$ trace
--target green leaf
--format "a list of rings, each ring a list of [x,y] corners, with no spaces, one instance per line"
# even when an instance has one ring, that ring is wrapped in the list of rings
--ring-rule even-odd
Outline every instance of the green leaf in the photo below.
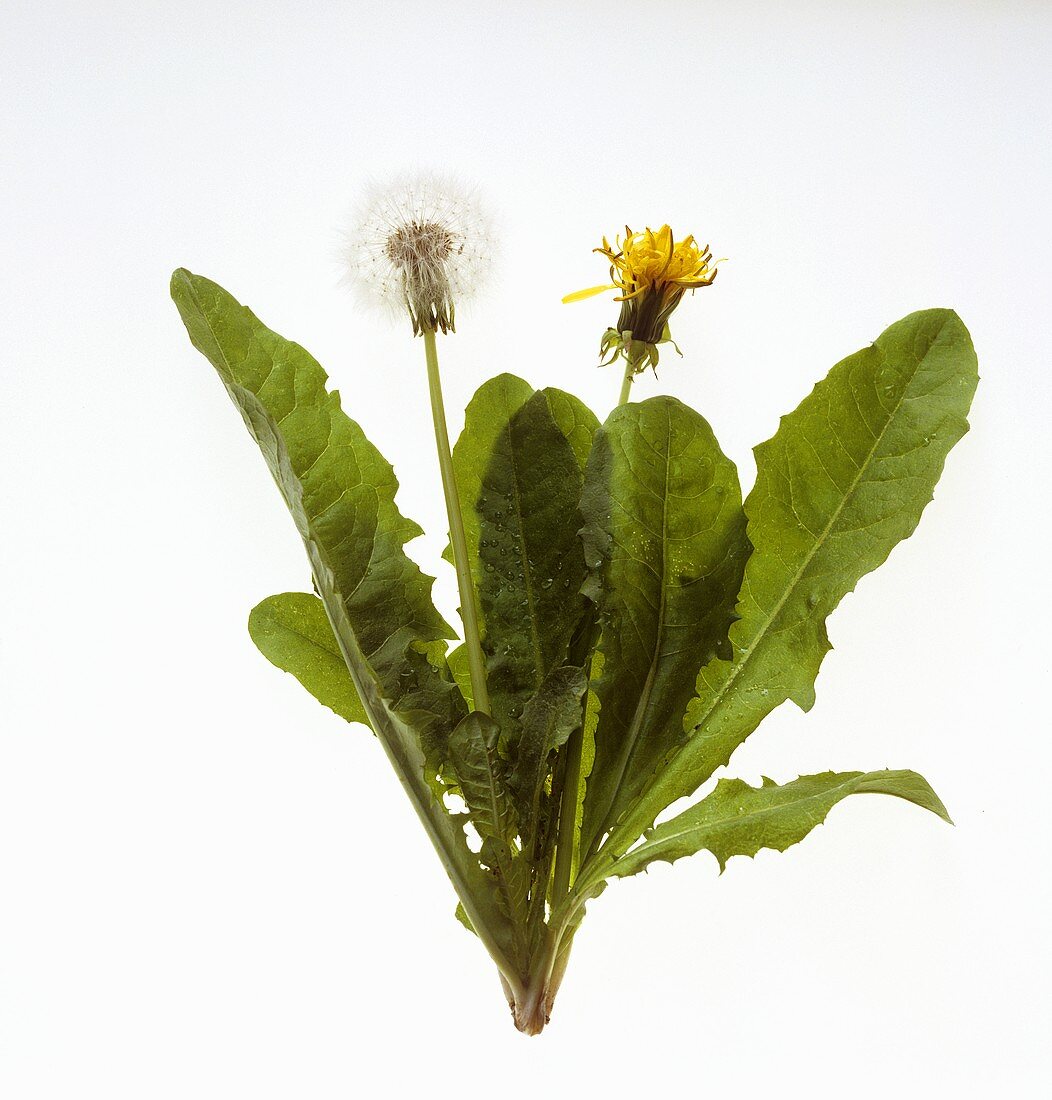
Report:
[[[419,526],[402,516],[393,502],[398,483],[389,464],[367,440],[359,426],[342,412],[338,394],[325,391],[326,373],[305,350],[270,331],[216,284],[181,270],[173,277],[172,292],[195,346],[211,360],[264,455],[305,542],[317,584],[331,618],[337,613],[346,618],[388,701],[424,732],[446,736],[463,714],[459,694],[411,644],[455,637],[430,600],[432,582],[404,553],[403,544],[421,533]]]
[[[721,451],[706,420],[672,397],[658,397],[617,408],[598,434],[589,463],[582,504],[584,549],[593,574],[586,590],[600,607],[604,669],[596,689],[600,704],[594,760],[585,805],[584,843],[591,844],[635,797],[663,758],[684,737],[682,719],[700,669],[726,641],[748,551],[740,490],[734,465]]]
[[[548,387],[541,391],[547,400],[551,414],[559,428],[570,444],[582,472],[585,470],[599,422],[595,414],[575,396],[559,389]]]
[[[462,827],[435,797],[432,787],[436,754],[444,757],[449,733],[465,711],[460,693],[434,664],[432,643],[453,636],[430,600],[431,582],[404,553],[403,544],[420,533],[420,528],[400,514],[393,500],[398,485],[390,466],[341,409],[338,393],[326,391],[326,373],[304,349],[272,332],[217,284],[181,269],[172,276],[172,294],[194,345],[210,360],[260,448],[304,542],[316,584],[359,697],[376,733],[436,848],[475,929],[503,968],[513,973],[510,928],[499,910],[488,878],[468,848]]]
[[[587,686],[587,679],[583,669],[571,666],[560,666],[552,671],[525,706],[517,748],[517,760],[512,780],[512,786],[516,794],[523,850],[531,859],[535,858],[538,847],[541,823],[547,816],[545,785],[550,773],[550,757],[582,723],[583,715],[582,698]]]
[[[452,762],[471,820],[482,842],[481,857],[483,862],[498,878],[506,912],[520,927],[525,924],[529,874],[525,860],[517,856],[514,844],[518,826],[513,804],[509,794],[505,763],[498,753],[500,727],[490,717],[479,712],[472,712],[463,719],[451,736],[449,745]]]
[[[453,465],[462,507],[465,532],[473,578],[477,590],[481,581],[482,565],[479,559],[480,517],[476,505],[482,493],[484,475],[499,437],[505,432],[512,417],[536,392],[525,380],[504,372],[481,385],[466,408],[464,428],[453,450]],[[584,469],[598,423],[597,417],[577,398],[556,388],[543,389],[553,419],[568,441],[581,469]],[[445,560],[452,561],[452,549],[447,545],[444,554]]]
[[[870,772],[821,773],[780,785],[765,777],[761,787],[755,788],[738,779],[721,779],[711,794],[682,813],[646,832],[644,842],[616,861],[609,873],[621,877],[637,873],[655,861],[673,861],[705,849],[715,856],[722,872],[729,858],[736,855],[751,857],[764,848],[782,851],[804,839],[811,830],[822,823],[833,806],[853,793],[879,793],[896,796],[934,813],[950,823],[946,809],[925,779],[915,772],[886,770]]]
[[[260,652],[275,666],[292,675],[321,703],[349,722],[368,724],[368,718],[355,688],[321,600],[311,593],[289,592],[268,597],[251,610],[248,623],[249,633]]]
[[[976,357],[966,328],[953,311],[938,309],[915,313],[894,324],[872,345],[839,362],[792,414],[784,416],[776,436],[756,448],[757,481],[745,504],[753,546],[738,605],[739,620],[731,627],[732,659],[715,661],[702,670],[685,722],[693,737],[662,770],[610,839],[610,855],[626,851],[667,805],[697,789],[755,729],[763,717],[788,698],[808,710],[814,702],[814,681],[829,644],[824,620],[860,578],[883,562],[897,543],[912,534],[940,476],[947,453],[967,429],[966,417],[977,381]]]
[[[470,933],[475,934],[475,930],[464,908],[462,903],[458,902],[455,911],[455,917]]]
[[[585,574],[578,508],[583,477],[572,448],[553,417],[544,393],[536,393],[514,412],[494,443],[482,477],[476,505],[480,533],[479,552],[482,568],[478,582],[480,606],[485,625],[484,647],[493,715],[512,739],[525,703],[540,688],[548,674],[566,660],[569,643],[588,604],[580,593]]]
[[[450,651],[447,658],[448,668],[466,703],[468,710],[474,709],[470,672],[470,665],[466,646],[461,644]]]
[[[600,715],[600,702],[594,686],[601,680],[603,665],[603,653],[597,649],[593,654],[584,711],[581,740],[581,754],[580,775],[576,800],[575,827],[572,842],[573,859],[571,873],[571,882],[577,877],[585,852],[581,850],[585,809],[589,781],[595,762],[595,738]]]
[[[503,373],[488,380],[478,389],[465,409],[464,428],[452,451],[452,462],[460,498],[469,559],[476,591],[480,583],[482,566],[479,561],[480,519],[475,506],[482,493],[482,479],[495,443],[513,415],[535,392],[528,382],[509,373]],[[452,549],[447,546],[443,556],[452,563]]]

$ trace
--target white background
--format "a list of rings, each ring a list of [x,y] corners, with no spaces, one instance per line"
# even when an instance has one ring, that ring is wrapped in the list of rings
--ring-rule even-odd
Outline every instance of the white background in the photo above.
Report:
[[[0,20],[2,251],[0,853],[0,1093],[5,1099],[274,1098],[423,1095],[1047,1097],[1049,957],[1048,489],[1051,10],[1042,3],[166,3],[8,3]],[[836,612],[812,714],[782,707],[736,757],[730,771],[752,781],[834,768],[916,767],[933,781],[958,827],[890,798],[850,799],[799,848],[732,862],[722,879],[707,855],[613,886],[589,912],[549,1031],[533,1041],[514,1033],[485,952],[453,919],[451,890],[375,741],[326,712],[255,652],[244,629],[248,608],[270,592],[310,587],[303,553],[260,459],[208,364],[191,349],[167,294],[169,271],[180,264],[220,281],[275,328],[312,349],[402,480],[401,507],[430,531],[410,549],[438,579],[436,599],[452,614],[453,576],[439,560],[445,519],[432,455],[420,341],[357,308],[338,282],[339,228],[367,180],[409,167],[452,169],[479,185],[500,220],[501,254],[489,294],[442,345],[453,431],[475,386],[503,368],[572,389],[605,415],[619,379],[594,367],[597,339],[617,308],[606,299],[562,307],[561,294],[604,278],[591,246],[623,225],[669,222],[729,257],[716,286],[682,305],[674,329],[684,352],[637,392],[672,392],[703,410],[750,485],[751,451],[830,366],[914,308],[953,305],[972,330],[983,377],[971,421],[917,533]]]

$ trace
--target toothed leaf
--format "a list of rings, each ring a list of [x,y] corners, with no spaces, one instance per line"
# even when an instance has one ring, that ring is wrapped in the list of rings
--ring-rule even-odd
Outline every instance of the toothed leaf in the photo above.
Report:
[[[716,856],[721,872],[732,855],[754,856],[763,848],[783,851],[804,839],[840,800],[857,793],[880,793],[897,796],[951,821],[944,806],[925,779],[913,771],[887,771],[826,773],[801,777],[781,786],[766,778],[757,789],[738,779],[721,779],[711,794],[684,812],[648,831],[643,843],[615,862],[611,874],[622,877],[637,873],[655,861],[671,862],[704,849]]]
[[[490,717],[474,711],[462,720],[450,738],[451,759],[470,818],[482,842],[481,857],[483,862],[499,879],[501,895],[508,915],[520,924],[525,922],[529,872],[526,861],[518,855],[514,843],[517,832],[517,820],[508,787],[506,762],[498,754],[500,727]]]
[[[572,666],[560,666],[552,671],[526,705],[522,718],[517,746],[517,761],[512,781],[519,812],[523,850],[532,858],[537,846],[540,823],[544,816],[545,784],[550,772],[550,757],[581,724],[583,716],[582,698],[588,682],[583,670]]]
[[[398,485],[390,466],[341,408],[339,394],[325,390],[326,373],[304,349],[272,332],[217,284],[181,269],[173,275],[171,292],[194,346],[212,363],[265,458],[304,543],[316,585],[363,707],[435,846],[476,930],[481,929],[500,952],[510,949],[511,929],[499,910],[490,882],[467,845],[461,826],[436,799],[432,787],[434,771],[444,757],[449,734],[464,712],[463,698],[433,661],[433,643],[453,636],[430,600],[431,582],[404,553],[403,544],[420,533],[420,527],[401,515],[393,499]]]
[[[976,357],[966,328],[952,310],[936,309],[911,314],[885,331],[872,345],[840,361],[795,411],[783,417],[776,436],[756,448],[757,480],[745,504],[752,550],[736,611],[740,619],[730,628],[733,658],[715,660],[701,671],[685,722],[691,739],[655,776],[611,838],[611,854],[622,853],[650,826],[663,808],[694,791],[722,765],[768,713],[788,698],[807,710],[814,702],[814,680],[829,645],[824,620],[860,578],[883,562],[897,543],[911,535],[931,497],[948,452],[967,430],[966,417],[977,381]]]

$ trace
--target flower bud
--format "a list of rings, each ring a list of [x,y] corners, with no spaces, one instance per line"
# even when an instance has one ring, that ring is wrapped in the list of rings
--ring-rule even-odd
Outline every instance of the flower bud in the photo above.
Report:
[[[610,283],[576,292],[563,298],[564,302],[577,301],[608,290],[620,291],[615,300],[623,303],[616,327],[607,330],[601,342],[601,354],[605,365],[622,355],[636,374],[658,362],[658,344],[671,342],[669,318],[687,291],[711,285],[718,273],[709,246],[698,246],[692,235],[677,243],[668,224],[655,231],[648,228],[635,234],[626,226],[624,242],[619,237],[613,247],[604,236],[602,246],[594,250],[610,259]]]

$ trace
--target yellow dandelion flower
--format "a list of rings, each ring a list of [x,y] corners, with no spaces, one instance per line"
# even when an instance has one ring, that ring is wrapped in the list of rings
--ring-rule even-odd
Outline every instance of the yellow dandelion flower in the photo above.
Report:
[[[606,256],[611,262],[611,283],[589,288],[569,294],[562,299],[564,303],[582,300],[608,290],[621,291],[615,300],[622,301],[636,297],[657,286],[686,290],[711,285],[717,273],[709,246],[700,247],[692,235],[679,242],[675,242],[671,228],[666,224],[656,231],[649,229],[634,234],[628,226],[623,244],[619,237],[614,247],[604,236],[602,246],[593,250]]]
[[[712,284],[717,274],[717,265],[708,246],[700,246],[692,235],[677,242],[668,224],[657,230],[647,229],[636,233],[626,226],[624,239],[618,238],[612,246],[605,236],[601,247],[593,250],[609,258],[611,282],[572,293],[562,299],[564,303],[574,302],[611,290],[618,291],[614,300],[623,303],[616,328],[608,330],[603,339],[601,352],[614,358],[623,353],[637,373],[648,365],[655,366],[658,358],[657,344],[671,341],[668,329],[669,318],[685,293]]]

